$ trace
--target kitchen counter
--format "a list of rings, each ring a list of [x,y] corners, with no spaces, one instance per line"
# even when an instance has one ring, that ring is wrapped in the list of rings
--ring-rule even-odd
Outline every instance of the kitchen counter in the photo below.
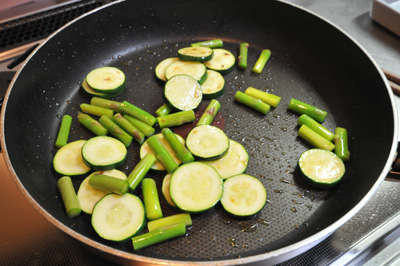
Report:
[[[0,174],[2,181],[2,189],[0,195],[0,208],[2,215],[0,222],[0,265],[116,265],[87,249],[79,242],[64,233],[50,223],[31,206],[27,200],[18,189],[6,167],[2,154],[0,154]],[[357,265],[378,263],[384,258],[388,259],[385,252],[389,250],[390,244],[379,245],[378,240],[393,238],[393,243],[397,238],[396,227],[398,223],[396,217],[400,208],[400,182],[388,178],[371,200],[357,215],[321,244],[307,252],[281,265],[324,265],[328,264],[337,265]],[[290,0],[289,2],[310,10],[335,24],[346,32],[359,43],[376,61],[380,67],[400,75],[400,37],[387,30],[370,19],[369,12],[372,4],[372,0]],[[360,237],[350,237],[355,232],[350,230],[355,227],[360,227],[360,231],[355,231]],[[363,240],[370,235],[374,235],[374,242]],[[385,229],[378,234],[372,228],[378,227]],[[374,251],[359,251],[363,247],[369,250],[374,247]],[[396,100],[400,107],[399,96]]]

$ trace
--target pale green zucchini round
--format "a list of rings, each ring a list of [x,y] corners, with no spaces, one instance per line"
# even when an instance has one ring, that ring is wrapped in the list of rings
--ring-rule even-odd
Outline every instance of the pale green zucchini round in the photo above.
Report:
[[[192,110],[198,107],[198,106],[202,100],[202,90],[199,83],[191,76],[184,74],[179,74],[174,76],[167,81],[165,85],[164,92],[164,96],[168,104],[172,109],[180,111]]]
[[[178,56],[180,60],[187,61],[194,61],[203,62],[211,60],[213,56],[213,49],[212,49],[208,47],[185,47],[178,50]]]
[[[81,152],[82,148],[86,142],[86,140],[78,140],[66,144],[57,151],[53,160],[53,166],[56,172],[62,175],[71,176],[80,175],[88,173],[91,169],[84,161],[83,157]]]
[[[203,63],[194,61],[183,61],[179,60],[171,64],[166,68],[165,72],[165,76],[168,81],[170,79],[174,76],[180,74],[185,74],[193,77],[194,78],[201,84],[206,80],[207,76],[207,69],[205,65]]]

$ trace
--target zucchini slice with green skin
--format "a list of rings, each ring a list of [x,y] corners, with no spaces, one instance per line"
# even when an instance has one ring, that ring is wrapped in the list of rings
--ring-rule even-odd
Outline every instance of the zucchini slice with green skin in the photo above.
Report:
[[[82,156],[85,163],[91,168],[98,171],[105,170],[110,170],[118,167],[123,164],[126,158],[127,153],[127,149],[125,145],[120,141],[112,137],[106,136],[96,136],[86,141],[86,143],[82,147]]]
[[[207,69],[205,65],[203,63],[194,61],[183,61],[179,60],[171,64],[166,68],[165,72],[165,76],[167,80],[171,79],[174,76],[178,74],[185,74],[191,76],[197,80],[200,85],[206,80],[207,76]]]
[[[181,111],[192,110],[198,107],[198,106],[202,100],[202,90],[200,84],[191,76],[183,74],[179,74],[174,76],[166,82],[164,90],[164,96],[168,104],[172,109]]]
[[[116,169],[111,169],[113,170],[95,172],[91,174],[83,180],[77,192],[77,196],[80,202],[82,211],[88,214],[92,214],[95,204],[102,198],[106,195],[112,192],[99,189],[93,187],[89,185],[89,181],[90,177],[94,174],[102,174],[122,179],[122,180],[126,180],[127,178],[126,174],[121,171]]]
[[[130,239],[144,229],[146,222],[144,205],[138,197],[129,193],[125,193],[123,196],[111,193],[103,197],[94,207],[91,219],[92,226],[98,234],[101,237],[108,240],[120,242]]]
[[[171,64],[179,60],[179,58],[177,57],[173,57],[162,60],[156,67],[155,70],[155,74],[157,78],[163,81],[165,81],[167,80],[165,74],[166,68]]]
[[[220,175],[224,180],[232,176],[244,173],[247,168],[249,156],[246,150],[243,145],[234,140],[230,139],[229,148],[227,152],[220,158],[216,160],[208,161],[203,161],[203,162],[212,166],[218,171]]]
[[[111,99],[118,96],[119,95],[123,92],[123,86],[121,90],[116,92],[112,94],[110,94],[99,92],[96,91],[91,88],[86,81],[86,79],[82,82],[81,86],[84,90],[87,93],[92,96],[97,97],[108,99]]]
[[[81,152],[82,148],[86,142],[86,140],[78,140],[68,143],[59,149],[55,155],[53,159],[53,166],[56,172],[62,175],[71,176],[80,175],[88,173],[91,169],[84,161],[83,157]]]
[[[265,206],[267,198],[267,192],[262,182],[256,178],[250,175],[244,174],[239,174],[231,177],[224,182],[224,190],[223,195],[221,199],[221,203],[224,209],[230,214],[236,217],[248,217],[253,215],[259,212]]]
[[[213,49],[212,49],[208,47],[185,47],[178,50],[178,56],[180,60],[187,61],[194,61],[203,62],[211,60],[213,56]]]
[[[220,129],[214,126],[208,125],[199,125],[192,129],[188,134],[186,140],[186,147],[188,148],[195,158],[203,160],[215,160],[222,157],[229,149],[229,139],[224,132]]]
[[[338,184],[343,177],[345,173],[345,166],[342,160],[333,152],[322,149],[311,149],[302,153],[299,159],[298,165],[308,184],[316,188],[327,189],[332,188]]]
[[[162,189],[162,193],[164,197],[164,198],[168,204],[170,206],[174,209],[178,208],[177,207],[171,198],[170,193],[170,181],[172,174],[167,174],[163,179],[162,186],[161,191]]]
[[[86,81],[89,86],[94,90],[101,93],[114,94],[121,91],[125,86],[125,74],[119,69],[115,67],[106,66],[104,67],[100,67],[90,71],[86,77]]]
[[[234,70],[236,60],[235,56],[229,51],[225,49],[219,48],[217,49],[213,49],[214,53],[213,57],[211,60],[204,62],[205,66],[209,69],[217,71],[221,73],[222,74],[227,74]]]
[[[205,81],[201,86],[202,91],[203,95],[203,98],[207,99],[211,99],[216,98],[220,96],[224,93],[225,87],[225,80],[223,76],[219,72],[212,70],[207,70],[207,78]]]
[[[177,164],[179,165],[182,163],[177,157],[173,149],[169,144],[167,140],[164,137],[162,133],[155,134],[162,144],[172,156]],[[146,154],[150,153],[156,156],[149,146],[146,139],[146,141],[141,145],[140,150],[140,158],[142,159],[144,158]],[[165,168],[160,162],[156,161],[156,162],[151,168],[152,170],[161,171],[165,171]],[[179,140],[182,144],[185,144],[185,140],[179,135],[175,134]]]
[[[170,197],[178,208],[185,212],[190,212],[194,213],[199,212],[203,212],[211,208],[217,204],[222,196],[223,190],[223,181],[217,171],[212,166],[199,162],[193,162],[181,165],[178,169],[173,172],[170,181]]]

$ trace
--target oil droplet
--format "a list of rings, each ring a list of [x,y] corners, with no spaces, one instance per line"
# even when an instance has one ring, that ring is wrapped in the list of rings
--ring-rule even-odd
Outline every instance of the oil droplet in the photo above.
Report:
[[[297,213],[297,209],[294,207],[293,206],[290,210],[294,213]]]

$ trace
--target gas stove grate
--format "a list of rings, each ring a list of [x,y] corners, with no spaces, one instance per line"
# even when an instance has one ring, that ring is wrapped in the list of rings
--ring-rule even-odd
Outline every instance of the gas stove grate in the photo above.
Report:
[[[5,22],[0,24],[0,53],[14,48],[40,40],[45,38],[58,29],[70,21],[83,14],[95,8],[114,1],[115,0],[93,0],[89,1],[80,1],[54,8],[54,9],[44,11],[10,21]]]

